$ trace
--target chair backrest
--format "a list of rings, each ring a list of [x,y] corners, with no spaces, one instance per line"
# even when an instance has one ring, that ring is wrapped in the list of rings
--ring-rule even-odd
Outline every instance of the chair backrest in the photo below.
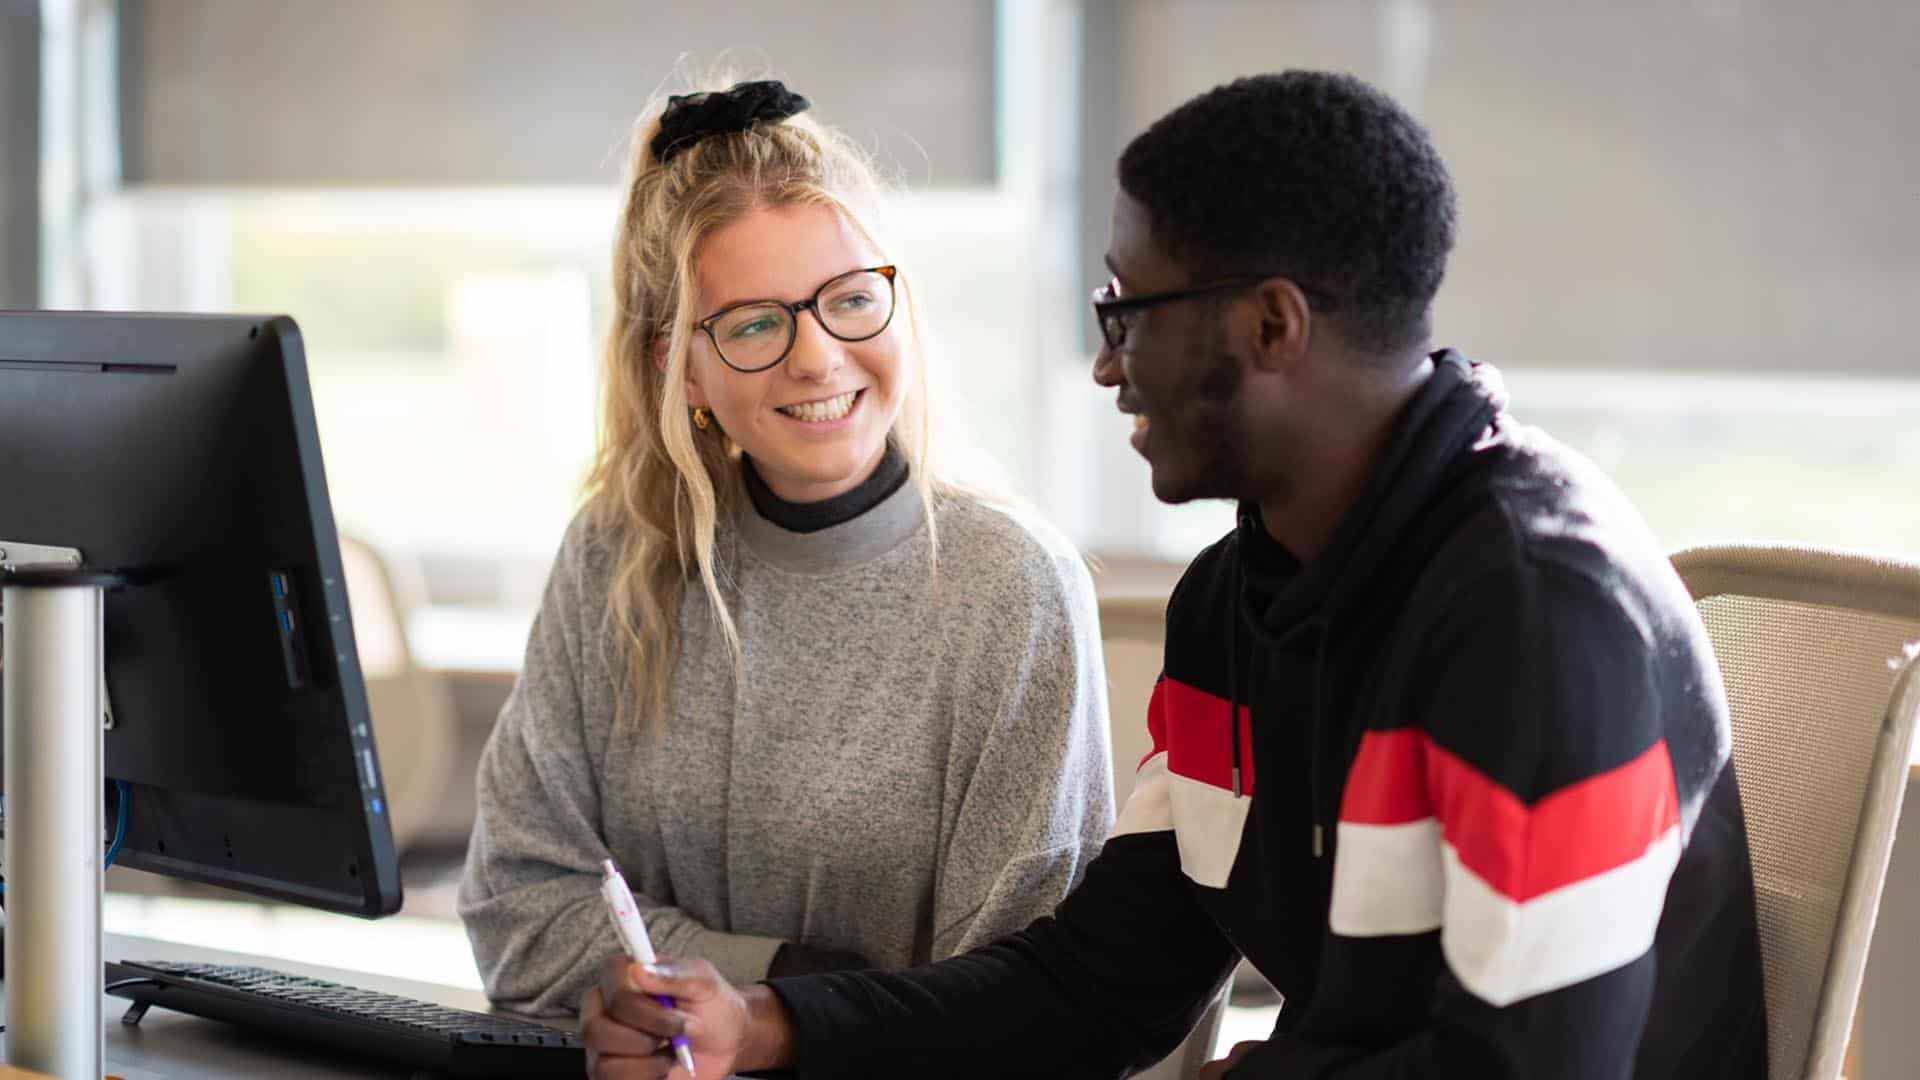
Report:
[[[1133,787],[1138,765],[1151,748],[1146,719],[1148,702],[1163,662],[1164,624],[1167,597],[1163,592],[1129,591],[1099,597],[1099,610],[1109,693],[1110,735],[1116,804],[1123,807]]]
[[[1791,547],[1725,546],[1685,550],[1672,557],[1706,624],[1724,681],[1731,714],[1734,764],[1742,791],[1755,881],[1769,1027],[1770,1073],[1778,1080],[1832,1080],[1840,1071],[1909,768],[1914,726],[1920,715],[1920,679],[1909,645],[1920,637],[1920,565],[1858,554]]]
[[[419,586],[406,575],[403,564],[386,558],[366,542],[345,534],[339,537],[343,568],[376,747],[381,767],[396,851],[404,853],[432,816],[452,780],[455,728],[452,704],[446,687],[438,677],[416,665],[406,637],[407,616],[419,601]]]

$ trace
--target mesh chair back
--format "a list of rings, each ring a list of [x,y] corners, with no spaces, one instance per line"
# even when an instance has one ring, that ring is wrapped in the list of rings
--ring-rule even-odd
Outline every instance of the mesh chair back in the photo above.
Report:
[[[1746,546],[1691,549],[1672,558],[1696,602],[1713,644],[1731,709],[1734,764],[1744,799],[1755,884],[1768,1015],[1771,1075],[1784,1080],[1826,1080],[1838,1076],[1905,784],[1915,715],[1920,704],[1907,645],[1920,638],[1920,565],[1847,553],[1799,548]]]

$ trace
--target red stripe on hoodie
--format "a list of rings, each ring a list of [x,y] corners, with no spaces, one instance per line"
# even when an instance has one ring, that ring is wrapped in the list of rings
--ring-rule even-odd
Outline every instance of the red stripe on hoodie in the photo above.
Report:
[[[1660,740],[1633,760],[1553,792],[1527,807],[1516,795],[1416,729],[1365,732],[1343,795],[1341,821],[1357,825],[1399,825],[1436,817],[1463,864],[1501,894],[1519,903],[1634,861],[1679,821],[1676,787],[1666,744]]]
[[[1141,761],[1163,751],[1167,752],[1169,772],[1225,790],[1232,790],[1232,756],[1226,700],[1182,682],[1162,676],[1149,702],[1148,725],[1154,748]],[[1241,793],[1251,796],[1255,784],[1249,708],[1244,704],[1239,707],[1240,722],[1235,730],[1241,741]]]

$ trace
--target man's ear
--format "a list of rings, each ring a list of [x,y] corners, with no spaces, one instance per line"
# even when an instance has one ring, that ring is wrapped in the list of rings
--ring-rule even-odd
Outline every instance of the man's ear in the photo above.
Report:
[[[1307,298],[1297,284],[1284,277],[1274,277],[1261,282],[1252,292],[1251,315],[1246,329],[1248,353],[1257,369],[1276,370],[1290,367],[1305,354],[1313,329],[1312,310]]]

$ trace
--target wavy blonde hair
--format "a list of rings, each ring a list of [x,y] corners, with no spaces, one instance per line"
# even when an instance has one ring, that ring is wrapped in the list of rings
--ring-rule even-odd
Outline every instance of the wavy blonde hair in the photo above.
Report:
[[[696,315],[692,287],[697,250],[704,236],[755,209],[801,205],[832,206],[882,251],[874,225],[883,188],[865,153],[844,137],[803,115],[738,133],[706,137],[659,164],[650,148],[666,103],[663,97],[643,112],[634,132],[624,202],[612,255],[612,313],[601,368],[602,413],[594,460],[587,479],[585,511],[601,537],[613,547],[614,568],[606,607],[612,669],[624,670],[654,714],[664,714],[679,643],[679,613],[689,581],[698,577],[738,672],[742,659],[739,637],[721,588],[725,570],[716,559],[716,528],[735,501],[741,452],[716,425],[702,431],[692,426],[686,394],[686,374]],[[933,478],[928,457],[927,376],[920,319],[902,273],[900,302],[908,318],[907,383],[903,404],[888,437],[908,460],[932,540],[938,500],[956,488]]]

